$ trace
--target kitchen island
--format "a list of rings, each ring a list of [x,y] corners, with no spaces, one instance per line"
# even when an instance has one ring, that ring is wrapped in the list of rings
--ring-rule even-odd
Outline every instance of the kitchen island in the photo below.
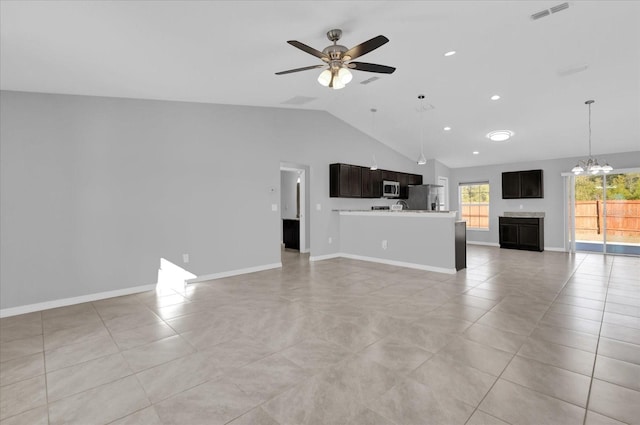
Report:
[[[347,210],[334,210],[339,215],[340,237],[340,255],[344,257],[419,269],[452,274],[458,270],[466,267],[466,223],[458,220],[456,211],[441,212],[408,210],[396,211]]]

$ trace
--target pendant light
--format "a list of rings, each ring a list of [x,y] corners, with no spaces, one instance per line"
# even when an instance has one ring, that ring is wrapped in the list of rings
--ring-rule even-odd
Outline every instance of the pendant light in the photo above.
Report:
[[[378,169],[378,167],[377,162],[375,157],[375,153],[372,153],[372,160],[370,168],[370,170],[374,171]],[[372,114],[372,134],[373,134],[375,127],[375,114],[378,110],[374,108],[371,108],[370,110]]]
[[[591,105],[596,101],[592,100],[588,100],[584,102],[588,106],[589,114],[588,112],[589,148],[589,155],[587,159],[583,160],[579,160],[575,167],[570,171],[577,175],[584,173],[595,175],[601,173],[609,174],[614,169],[605,160],[605,164],[601,166],[596,158],[592,157],[591,148]]]
[[[425,96],[421,94],[422,95],[418,95],[418,99],[420,99],[420,132],[421,152],[417,162],[418,165],[425,165],[427,162],[423,152],[424,144],[424,127],[423,122],[424,104],[424,100]]]

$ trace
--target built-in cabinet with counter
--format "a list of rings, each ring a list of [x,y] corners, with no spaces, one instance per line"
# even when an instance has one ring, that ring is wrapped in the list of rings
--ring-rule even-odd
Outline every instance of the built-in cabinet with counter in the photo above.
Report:
[[[544,251],[544,217],[512,216],[501,216],[499,219],[499,242],[501,248],[506,248],[537,251]]]
[[[421,185],[423,180],[422,175],[406,173],[388,170],[370,170],[370,168],[351,164],[336,163],[330,165],[330,197],[361,198],[380,198],[382,195],[382,182],[387,180],[400,182],[400,199],[408,199],[408,185]]]

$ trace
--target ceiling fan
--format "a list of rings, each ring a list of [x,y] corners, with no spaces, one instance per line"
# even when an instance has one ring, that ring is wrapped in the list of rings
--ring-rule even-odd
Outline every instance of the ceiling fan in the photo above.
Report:
[[[387,43],[389,39],[382,35],[377,36],[350,49],[336,43],[342,37],[342,30],[338,29],[333,29],[327,32],[327,37],[333,44],[319,51],[296,40],[289,40],[288,43],[295,47],[321,59],[326,63],[318,65],[310,66],[278,72],[275,75],[280,75],[326,67],[318,78],[318,82],[322,85],[335,89],[341,89],[353,78],[349,69],[377,73],[390,74],[394,72],[396,68],[383,65],[361,62],[352,62],[352,60],[357,58],[378,48]]]

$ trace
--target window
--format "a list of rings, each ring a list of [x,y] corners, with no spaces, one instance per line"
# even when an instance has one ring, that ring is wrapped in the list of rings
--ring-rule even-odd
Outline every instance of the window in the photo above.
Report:
[[[468,229],[476,229],[489,230],[489,182],[479,182],[477,183],[465,183],[459,185],[459,193],[461,216],[462,220],[466,221]]]

